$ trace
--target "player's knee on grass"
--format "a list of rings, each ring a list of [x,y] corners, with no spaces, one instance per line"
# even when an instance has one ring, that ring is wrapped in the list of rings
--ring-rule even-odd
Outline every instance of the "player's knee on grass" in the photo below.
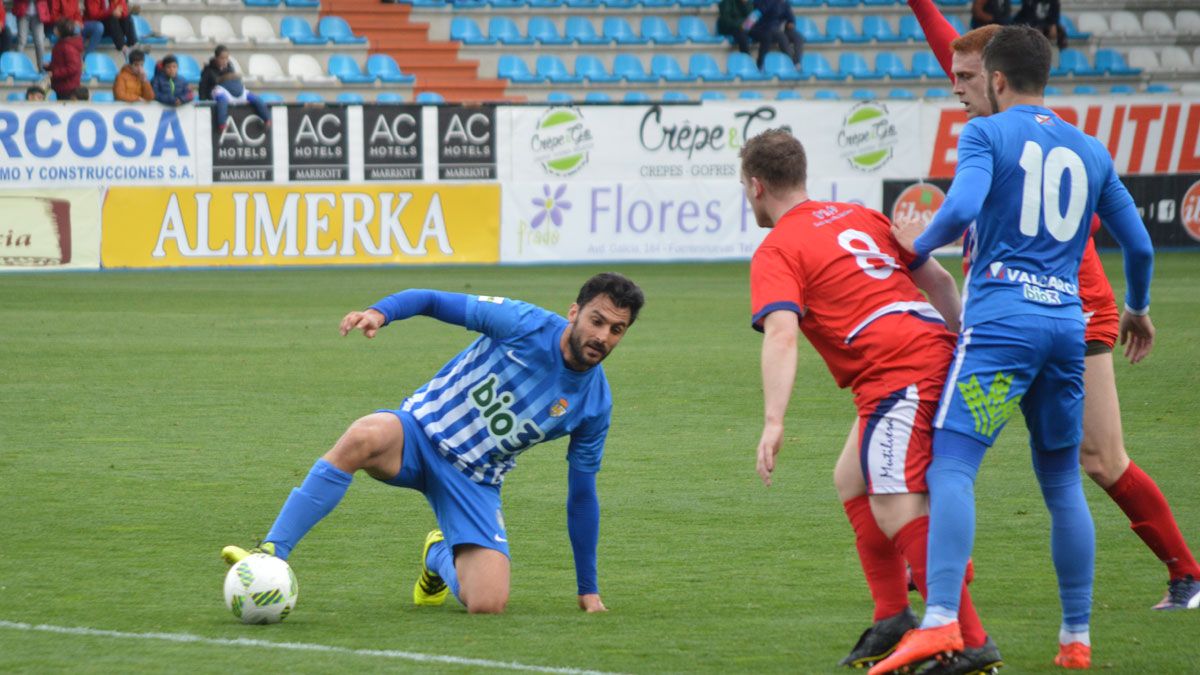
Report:
[[[460,598],[470,614],[497,614],[504,612],[509,597],[510,585],[510,565],[507,556],[498,551],[478,546],[466,545],[456,547],[455,564],[460,586]]]

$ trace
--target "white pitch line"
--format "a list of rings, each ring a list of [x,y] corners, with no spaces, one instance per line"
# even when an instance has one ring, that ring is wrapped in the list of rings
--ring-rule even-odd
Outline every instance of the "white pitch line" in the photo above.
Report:
[[[599,671],[530,665],[520,663],[392,650],[358,649],[329,645],[307,643],[279,642],[246,638],[211,638],[185,633],[136,633],[81,627],[72,627],[43,624],[33,624],[0,620],[0,629],[98,637],[165,641],[169,642],[244,647],[254,647],[298,651],[331,653],[358,656],[397,659],[418,662],[429,662],[507,670],[566,675],[616,675]]]

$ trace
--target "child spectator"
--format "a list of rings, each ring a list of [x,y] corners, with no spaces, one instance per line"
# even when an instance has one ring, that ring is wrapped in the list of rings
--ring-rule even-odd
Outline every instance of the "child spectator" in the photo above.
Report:
[[[128,102],[150,101],[155,99],[155,94],[146,76],[144,63],[146,54],[139,50],[132,50],[129,55],[129,61],[118,74],[113,84],[114,100]]]
[[[183,78],[178,76],[178,63],[176,57],[172,55],[166,55],[158,65],[154,78],[151,84],[156,100],[164,105],[177,106],[193,101],[193,94],[188,84]]]

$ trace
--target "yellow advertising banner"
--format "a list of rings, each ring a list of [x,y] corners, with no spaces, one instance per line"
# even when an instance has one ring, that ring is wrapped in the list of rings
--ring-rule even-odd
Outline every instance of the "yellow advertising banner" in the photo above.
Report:
[[[101,264],[113,268],[450,263],[493,263],[499,260],[500,189],[498,185],[330,186],[219,186],[162,188],[116,187],[109,189],[102,208]]]

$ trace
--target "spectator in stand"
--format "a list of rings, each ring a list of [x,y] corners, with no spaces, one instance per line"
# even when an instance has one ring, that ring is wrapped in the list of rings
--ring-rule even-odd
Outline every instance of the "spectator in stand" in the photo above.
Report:
[[[56,26],[63,19],[71,20],[77,31],[81,33],[84,46],[83,54],[93,52],[98,46],[103,35],[104,29],[103,25],[97,21],[85,21],[81,9],[80,0],[48,0],[49,6],[49,23]]]
[[[145,53],[139,50],[134,50],[129,53],[128,63],[122,67],[113,84],[113,96],[116,101],[131,102],[151,101],[155,99],[155,95],[145,72]]]
[[[992,24],[1007,25],[1012,22],[1011,9],[1011,0],[973,0],[972,7],[972,16],[970,25],[972,29]]]
[[[85,0],[85,17],[88,21],[100,23],[103,27],[102,32],[110,37],[116,50],[121,52],[126,58],[133,46],[137,44],[137,35],[126,0]]]
[[[44,60],[46,49],[46,39],[47,31],[45,25],[51,25],[48,0],[13,0],[12,11],[16,19],[18,34],[16,40],[16,51],[24,51],[27,39],[32,38],[35,54],[35,66],[39,71],[44,69]]]
[[[1029,25],[1042,33],[1061,50],[1067,46],[1067,39],[1065,29],[1060,25],[1061,5],[1060,0],[1025,0],[1011,23]]]
[[[796,31],[796,18],[788,0],[754,0],[754,9],[760,13],[760,17],[749,30],[749,36],[761,44],[757,61],[758,69],[762,69],[766,55],[771,49],[773,45],[777,45],[781,51],[789,56],[796,65],[800,65],[805,39]]]
[[[178,76],[178,63],[175,55],[166,55],[157,67],[155,75],[151,83],[155,98],[160,103],[170,106],[179,106],[191,102],[194,96],[188,84],[183,78]]]
[[[11,50],[13,41],[15,37],[11,33],[7,26],[7,20],[6,9],[1,1],[0,4],[0,53],[6,52]]]
[[[38,86],[30,86],[25,93],[25,101],[29,101],[38,102],[46,100],[46,94],[45,90]]]
[[[747,24],[753,8],[750,0],[720,0],[718,7],[718,18],[716,28],[717,34],[731,38],[738,50],[743,53],[749,54],[749,38]]]
[[[88,88],[83,86],[80,86],[73,91],[65,100],[84,101],[90,101],[90,92]]]
[[[68,99],[80,86],[82,67],[83,43],[81,38],[76,32],[76,26],[70,19],[62,18],[55,25],[55,32],[58,39],[52,51],[48,69],[51,77],[51,87],[61,99]]]
[[[241,74],[237,72],[230,61],[229,50],[223,45],[218,45],[212,58],[202,71],[199,87],[199,100],[211,100],[215,102],[215,125],[218,131],[223,131],[228,115],[228,107],[230,103],[250,103],[268,128],[271,123],[269,110],[262,100],[244,87]]]

